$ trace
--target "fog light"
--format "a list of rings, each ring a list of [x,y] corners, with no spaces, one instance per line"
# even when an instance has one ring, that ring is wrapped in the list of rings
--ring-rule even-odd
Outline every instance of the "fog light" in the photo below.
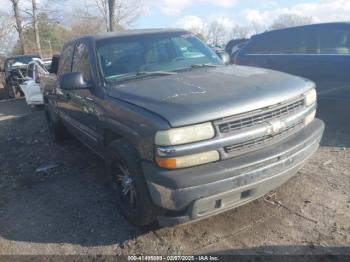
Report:
[[[307,116],[304,120],[304,122],[305,126],[306,126],[312,122],[315,118],[316,112],[316,110],[315,110]]]
[[[219,153],[216,151],[210,151],[202,153],[172,158],[165,158],[157,157],[156,160],[157,164],[161,167],[169,169],[184,168],[194,166],[196,166],[208,163],[218,161],[220,158]]]

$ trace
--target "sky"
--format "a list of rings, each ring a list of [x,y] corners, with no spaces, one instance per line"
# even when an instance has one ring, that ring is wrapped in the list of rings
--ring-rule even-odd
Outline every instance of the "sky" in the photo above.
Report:
[[[235,24],[243,26],[248,26],[253,23],[265,27],[271,25],[273,19],[284,13],[293,13],[298,15],[312,17],[315,22],[342,21],[350,21],[350,0],[278,0],[183,0],[144,0],[144,9],[143,14],[134,26],[142,28],[155,27],[190,27],[202,23],[207,23],[216,20],[223,24],[223,26],[229,26]]]
[[[255,33],[264,31],[270,27],[275,19],[280,15],[288,13],[311,18],[313,22],[350,21],[350,0],[116,0],[119,1],[139,1],[142,12],[139,18],[129,27],[134,28],[159,28],[170,27],[183,28],[197,33],[208,32],[208,25],[214,21],[227,33],[221,41],[223,43],[230,39],[230,33],[235,26],[246,27],[250,28],[248,36]],[[70,25],[69,17],[74,17],[74,9],[79,8],[85,9],[88,5],[89,12],[98,12],[96,6],[95,0],[37,0],[39,7],[43,8],[47,8],[47,2],[54,3],[54,7],[58,12],[63,24]],[[11,5],[9,0],[0,0],[0,11],[4,11],[8,13],[12,12]],[[21,9],[30,9],[31,5],[31,0],[20,0]],[[11,46],[11,41],[5,41],[1,46]],[[195,31],[194,28],[204,28],[204,30]],[[8,37],[14,41],[14,38]]]
[[[228,28],[235,25],[246,26],[250,26],[253,24],[266,28],[272,24],[273,20],[281,14],[287,13],[291,13],[303,16],[312,17],[314,22],[345,21],[350,21],[350,0],[248,0],[139,0],[142,7],[142,12],[140,17],[131,27],[136,28],[179,27],[189,29],[192,27],[200,27],[213,21],[217,21],[224,27]],[[76,7],[80,7],[87,5],[94,6],[94,0],[55,0],[58,10],[62,10],[62,14],[71,12]],[[0,0],[0,9],[10,11],[10,0]],[[30,4],[30,0],[20,0],[22,4],[26,5]],[[36,0],[40,3],[46,2],[48,0]]]

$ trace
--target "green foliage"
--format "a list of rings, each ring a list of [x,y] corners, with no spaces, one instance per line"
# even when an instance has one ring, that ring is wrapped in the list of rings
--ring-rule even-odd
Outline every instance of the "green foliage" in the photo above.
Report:
[[[52,54],[59,53],[65,41],[67,34],[67,29],[58,23],[51,19],[49,17],[46,13],[39,13],[38,16],[38,25],[40,37],[41,46],[43,55],[43,57],[51,57]],[[24,28],[25,41],[27,49],[27,53],[37,54],[35,42],[35,37],[33,25],[30,24]],[[20,51],[19,48],[19,43],[18,41],[14,48],[13,53],[16,54]]]

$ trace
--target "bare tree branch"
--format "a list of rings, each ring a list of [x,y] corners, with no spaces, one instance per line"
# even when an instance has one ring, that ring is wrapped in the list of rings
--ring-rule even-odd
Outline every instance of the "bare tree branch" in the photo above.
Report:
[[[312,17],[302,16],[295,14],[281,14],[280,16],[275,19],[271,27],[270,28],[271,30],[280,29],[288,27],[292,27],[297,26],[309,24],[313,22],[313,21]]]
[[[95,0],[96,5],[102,16],[102,18],[104,22],[106,29],[107,32],[109,29],[108,19],[109,11],[107,0]]]
[[[100,13],[102,19],[106,26],[106,31],[113,31],[119,28],[123,28],[124,26],[128,26],[134,22],[141,14],[141,0],[94,0],[96,6]]]
[[[38,26],[37,15],[37,5],[36,0],[32,0],[32,16],[33,26],[35,37],[37,51],[40,57],[42,57],[42,54],[40,42],[40,35]]]

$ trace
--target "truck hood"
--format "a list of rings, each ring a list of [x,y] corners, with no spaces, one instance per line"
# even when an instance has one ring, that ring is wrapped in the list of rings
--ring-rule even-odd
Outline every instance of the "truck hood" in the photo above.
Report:
[[[201,68],[179,73],[175,75],[153,77],[125,82],[108,88],[108,95],[115,98],[123,100],[153,112],[159,115],[168,121],[172,127],[182,126],[209,121],[239,114],[277,104],[295,97],[305,92],[314,86],[313,82],[283,73],[259,68],[248,67],[233,65],[231,66],[222,66],[214,68]]]

